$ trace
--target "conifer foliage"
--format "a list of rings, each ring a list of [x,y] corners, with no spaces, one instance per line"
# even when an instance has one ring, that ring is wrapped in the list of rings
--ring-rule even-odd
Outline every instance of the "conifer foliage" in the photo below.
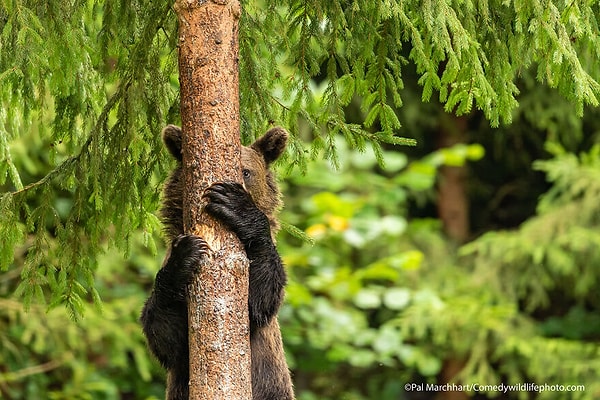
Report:
[[[150,233],[157,229],[157,220],[153,212],[157,201],[157,188],[150,178],[159,164],[159,139],[157,135],[176,96],[170,82],[176,64],[171,49],[174,45],[167,33],[176,32],[168,4],[153,2],[49,2],[7,1],[0,4],[0,72],[0,96],[2,104],[0,119],[1,155],[0,180],[5,192],[1,198],[0,228],[3,241],[0,252],[2,270],[11,266],[15,246],[29,238],[20,291],[28,305],[34,297],[44,301],[43,286],[51,288],[50,305],[65,304],[74,317],[82,311],[81,299],[89,294],[99,301],[93,282],[96,256],[107,242],[127,251],[131,232],[138,228]],[[10,140],[30,132],[40,132],[52,171],[41,178],[16,169],[11,158]],[[60,203],[56,193],[67,201]]]
[[[166,122],[176,122],[178,111],[176,21],[171,2],[141,0],[127,1],[59,1],[1,0],[0,5],[0,209],[0,268],[4,271],[14,266],[15,248],[26,243],[19,292],[28,304],[35,298],[55,306],[63,303],[74,317],[83,312],[82,300],[89,296],[99,301],[94,285],[95,258],[108,244],[128,251],[133,230],[145,231],[146,245],[153,249],[152,233],[159,229],[155,214],[159,177],[164,176],[158,133]],[[596,106],[600,103],[600,7],[596,2],[535,0],[523,2],[458,0],[390,1],[350,0],[317,1],[313,0],[243,1],[240,37],[240,103],[242,132],[247,141],[271,120],[288,126],[295,133],[299,118],[313,126],[313,155],[323,150],[326,158],[336,162],[334,137],[341,132],[350,144],[362,150],[370,143],[382,163],[381,143],[412,143],[396,135],[401,126],[395,110],[402,106],[403,67],[410,63],[416,66],[424,102],[437,98],[449,113],[464,114],[480,108],[493,126],[509,121],[519,101],[516,81],[524,70],[535,69],[538,82],[556,88],[582,112],[585,104]],[[17,164],[12,140],[29,136],[41,138],[51,170],[41,172]],[[360,101],[363,123],[346,122],[343,108],[353,101]],[[291,164],[303,167],[307,157],[297,141],[291,140]]]

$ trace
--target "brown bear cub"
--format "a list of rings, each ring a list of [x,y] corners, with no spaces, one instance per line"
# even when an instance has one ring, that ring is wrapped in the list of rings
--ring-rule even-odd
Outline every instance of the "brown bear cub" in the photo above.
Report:
[[[277,313],[283,300],[286,275],[273,238],[279,227],[276,215],[281,203],[279,189],[268,166],[284,152],[288,136],[283,128],[273,128],[251,145],[242,147],[242,161],[244,185],[231,182],[215,183],[204,192],[208,202],[205,211],[225,225],[237,235],[243,245],[250,261],[249,282],[249,302],[252,386],[253,400],[290,400],[294,398],[290,374],[286,363],[280,331],[277,319]],[[170,249],[156,277],[154,288],[143,309],[141,317],[144,332],[151,350],[168,372],[166,399],[171,400],[187,400],[189,376],[188,331],[186,288],[200,259],[206,255],[207,245],[201,237],[183,234],[182,199],[183,187],[181,141],[181,128],[169,124],[162,132],[163,140],[170,153],[178,160],[179,164],[165,185],[161,213],[170,245]]]

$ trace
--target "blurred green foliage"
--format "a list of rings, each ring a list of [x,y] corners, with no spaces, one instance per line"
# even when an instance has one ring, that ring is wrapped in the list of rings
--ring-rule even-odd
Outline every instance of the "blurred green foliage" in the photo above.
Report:
[[[22,268],[0,275],[0,394],[7,399],[72,399],[163,398],[164,384],[156,377],[162,374],[150,356],[138,322],[140,310],[150,288],[157,267],[156,256],[144,250],[142,234],[138,234],[135,240],[136,255],[124,264],[122,257],[117,251],[108,252],[97,261],[101,267],[96,276],[96,288],[102,297],[102,303],[84,302],[84,317],[75,322],[64,307],[49,309],[39,304],[29,305],[26,311],[23,301],[15,290]]]
[[[597,291],[599,244],[600,165],[597,146],[578,156],[553,143],[548,145],[554,158],[534,163],[536,168],[543,170],[552,186],[540,199],[537,213],[517,230],[489,232],[457,250],[443,235],[439,220],[409,218],[408,203],[424,196],[431,196],[439,165],[461,165],[468,160],[476,163],[484,155],[480,145],[459,145],[434,152],[414,162],[395,152],[385,152],[388,168],[379,169],[373,155],[348,152],[342,143],[337,143],[343,163],[338,171],[323,163],[311,164],[306,175],[286,178],[286,207],[283,218],[299,226],[315,239],[315,244],[303,243],[285,235],[279,243],[291,276],[286,305],[281,313],[282,325],[296,379],[301,389],[299,399],[390,399],[405,398],[402,382],[437,382],[445,362],[458,359],[463,369],[455,379],[462,383],[497,383],[516,384],[525,382],[585,385],[586,390],[575,393],[547,392],[536,395],[538,399],[595,398],[599,392],[598,373],[600,349],[595,343],[599,335]],[[529,398],[526,393],[513,393],[510,398]],[[478,393],[479,396],[497,397],[498,393]]]

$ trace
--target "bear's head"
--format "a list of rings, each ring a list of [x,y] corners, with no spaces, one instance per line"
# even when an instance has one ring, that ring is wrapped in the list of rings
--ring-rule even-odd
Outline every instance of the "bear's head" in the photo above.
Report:
[[[279,158],[285,149],[288,137],[287,131],[280,127],[274,127],[269,130],[261,137],[249,146],[242,146],[241,159],[244,185],[256,205],[269,219],[272,231],[274,234],[279,227],[276,215],[281,203],[281,194],[274,177],[269,168],[272,163]],[[179,164],[165,185],[163,203],[161,210],[162,218],[170,238],[183,233],[182,203],[183,185],[183,177],[181,164],[182,160],[182,129],[174,125],[169,125],[163,129],[162,138],[165,145],[174,158],[178,160]]]

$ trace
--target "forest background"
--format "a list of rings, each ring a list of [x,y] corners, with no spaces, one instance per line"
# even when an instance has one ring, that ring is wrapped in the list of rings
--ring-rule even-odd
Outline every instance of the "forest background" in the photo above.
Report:
[[[293,135],[286,157],[277,167],[285,201],[278,244],[290,277],[285,306],[279,315],[298,400],[430,399],[434,398],[594,399],[600,397],[600,300],[597,289],[600,278],[600,37],[597,1],[349,1],[244,0],[240,36],[240,88],[241,130],[246,143],[275,123],[287,127]],[[169,1],[38,1],[2,0],[0,12],[0,397],[8,399],[155,399],[164,396],[164,374],[147,350],[137,318],[165,251],[157,214],[161,184],[173,165],[161,146],[159,132],[166,123],[179,123],[176,18]],[[409,391],[422,383],[451,383],[487,385],[533,383],[561,390],[499,392],[489,389],[458,393]],[[571,385],[583,385],[586,390],[566,391]]]

